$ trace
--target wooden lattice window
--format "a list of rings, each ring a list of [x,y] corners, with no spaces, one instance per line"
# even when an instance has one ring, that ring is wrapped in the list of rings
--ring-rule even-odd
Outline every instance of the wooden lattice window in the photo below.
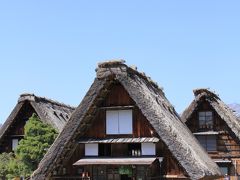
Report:
[[[202,111],[204,112],[199,112],[198,115],[199,125],[199,129],[212,129],[213,127],[213,112],[211,111]]]

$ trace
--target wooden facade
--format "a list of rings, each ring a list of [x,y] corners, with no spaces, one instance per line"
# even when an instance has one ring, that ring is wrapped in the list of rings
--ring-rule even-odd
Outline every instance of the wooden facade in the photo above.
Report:
[[[27,121],[32,115],[33,113],[37,113],[35,111],[29,103],[25,103],[21,108],[21,109],[17,115],[14,119],[7,131],[4,135],[5,136],[0,139],[0,153],[7,152],[7,153],[12,152],[14,147],[12,147],[13,145],[13,140],[14,140],[20,141],[24,136],[24,127]]]
[[[24,127],[26,123],[33,113],[37,114],[41,121],[50,125],[54,128],[59,132],[60,132],[72,113],[75,108],[66,105],[52,100],[37,96],[33,94],[22,94],[19,98],[17,104],[9,116],[0,129],[0,153],[6,152],[8,153],[14,150],[18,144],[18,143],[24,136]]]
[[[217,163],[221,170],[223,175],[225,175],[225,178],[238,179],[240,178],[240,143],[239,139],[226,122],[223,118],[216,110],[214,106],[210,103],[212,99],[208,97],[208,99],[204,96],[193,103],[197,104],[188,116],[188,118],[183,120],[191,131],[199,141],[201,145],[203,145],[205,149],[213,160]],[[205,112],[209,112],[212,117],[208,119],[213,123],[209,123],[204,126],[201,122],[201,113],[203,114]],[[204,138],[206,143],[209,138],[210,140],[208,143],[204,144]],[[230,110],[226,108],[223,108],[229,112]],[[221,113],[227,115],[226,111]],[[190,108],[186,110],[187,112]]]
[[[72,179],[123,180],[128,179],[137,180],[160,179],[214,179],[220,176],[220,170],[203,149],[182,121],[160,87],[144,74],[139,72],[135,69],[126,65],[122,60],[99,63],[96,72],[96,78],[86,94],[80,104],[72,114],[69,120],[34,172],[30,178],[34,180],[51,179]]]
[[[172,155],[164,143],[160,140],[156,144],[156,154],[151,156],[156,159],[149,165],[137,165],[133,164],[125,165],[108,164],[102,165],[88,165],[74,166],[73,164],[80,159],[86,158],[85,153],[85,144],[79,144],[72,155],[64,160],[61,168],[55,170],[52,179],[64,179],[73,178],[78,179],[86,176],[86,179],[111,180],[139,179],[145,180],[150,178],[155,179],[165,178],[168,179],[186,179],[187,177],[182,168]],[[123,86],[118,83],[112,86],[109,94],[99,107],[92,124],[86,132],[81,138],[92,138],[96,139],[111,138],[113,139],[118,138],[123,138],[155,137],[160,138],[152,127],[123,87]],[[133,133],[131,134],[108,135],[106,132],[106,111],[110,109],[131,109],[133,113]],[[140,154],[136,155],[137,157],[133,156],[129,151],[129,147],[132,146],[141,147],[141,143],[118,143],[99,143],[97,147],[108,148],[107,154],[100,154],[93,158],[99,158],[106,157],[110,159],[115,157],[120,158],[135,158],[148,157]],[[119,172],[125,168],[131,171],[130,175]],[[158,161],[158,158],[162,158],[161,162]]]

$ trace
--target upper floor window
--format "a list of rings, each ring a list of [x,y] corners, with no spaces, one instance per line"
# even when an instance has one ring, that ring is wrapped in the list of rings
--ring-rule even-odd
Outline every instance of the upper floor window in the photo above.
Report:
[[[106,111],[106,134],[132,134],[132,114],[132,110],[110,110]]]
[[[12,139],[12,150],[15,150],[17,148],[18,144],[19,140],[18,142],[18,139]]]
[[[216,151],[217,149],[216,136],[214,135],[199,135],[201,136],[197,136],[197,138],[200,143],[206,151]]]
[[[205,111],[203,112],[199,112],[198,114],[199,124],[199,128],[202,129],[212,129],[213,127],[213,112],[209,111]]]

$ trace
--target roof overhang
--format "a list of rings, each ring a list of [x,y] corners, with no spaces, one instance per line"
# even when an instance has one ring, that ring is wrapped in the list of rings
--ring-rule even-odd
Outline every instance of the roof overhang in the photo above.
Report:
[[[212,131],[208,131],[204,132],[200,132],[192,133],[195,135],[218,135],[219,133],[220,132]]]
[[[228,159],[214,159],[214,162],[219,164],[220,163],[232,163],[232,161]]]
[[[142,137],[138,138],[104,138],[100,139],[92,138],[81,138],[78,142],[81,144],[99,143],[155,143],[159,142],[159,139],[156,137]]]
[[[160,163],[163,159],[162,157],[138,157],[120,158],[104,158],[94,157],[91,157],[87,158],[83,158],[74,163],[73,165],[79,166],[80,165],[148,165],[152,164],[156,159],[158,159]]]

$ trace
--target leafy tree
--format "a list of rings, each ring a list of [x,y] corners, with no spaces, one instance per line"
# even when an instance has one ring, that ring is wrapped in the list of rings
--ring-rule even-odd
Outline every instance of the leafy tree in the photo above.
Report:
[[[6,179],[11,179],[11,180],[16,177],[21,177],[21,176],[25,177],[30,176],[32,172],[30,168],[24,164],[21,160],[16,157],[15,158],[11,158],[9,162],[8,163],[8,173],[6,177],[8,178]]]
[[[8,165],[10,161],[10,160],[14,158],[13,153],[4,153],[0,154],[0,179],[5,179],[5,178],[9,171],[8,166]]]
[[[19,143],[14,153],[4,153],[0,154],[0,179],[12,179],[15,177],[19,177],[23,176],[26,177],[31,175],[31,174],[37,167],[47,150],[56,138],[57,134],[56,130],[41,121],[35,113],[29,119],[26,124],[24,128],[25,133],[23,139]]]
[[[18,170],[24,174],[30,173],[36,169],[39,163],[45,154],[47,150],[51,145],[54,141],[57,135],[57,134],[56,130],[47,124],[43,123],[36,114],[33,114],[27,122],[24,128],[24,132],[25,132],[24,138],[20,141],[15,151],[16,159],[15,163],[14,161],[11,166],[15,166],[16,161],[18,161],[23,162],[21,163],[23,164],[19,163]]]

